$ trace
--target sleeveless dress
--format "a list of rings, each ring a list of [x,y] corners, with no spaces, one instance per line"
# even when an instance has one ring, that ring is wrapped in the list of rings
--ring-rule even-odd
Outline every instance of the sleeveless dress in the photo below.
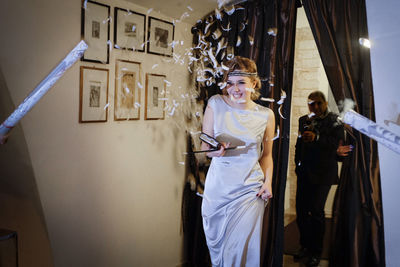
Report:
[[[218,141],[231,142],[230,146],[245,145],[245,149],[227,150],[223,157],[213,157],[206,179],[202,205],[203,226],[213,266],[229,267],[233,266],[242,267],[255,267],[260,266],[260,251],[263,216],[266,202],[260,198],[256,196],[264,181],[264,175],[259,163],[262,147],[262,142],[268,118],[268,108],[258,105],[248,110],[241,110],[230,106],[226,103],[221,95],[215,95],[209,99],[208,105],[212,108],[214,116],[214,136]]]

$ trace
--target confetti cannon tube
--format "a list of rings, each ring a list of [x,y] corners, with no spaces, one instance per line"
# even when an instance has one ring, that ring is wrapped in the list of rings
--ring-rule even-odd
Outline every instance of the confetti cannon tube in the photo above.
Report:
[[[345,112],[343,118],[343,122],[347,124],[356,129],[362,133],[391,149],[399,154],[400,154],[400,136],[397,135],[383,127],[379,125],[365,117],[352,110]]]
[[[41,81],[39,85],[30,93],[18,107],[0,126],[0,136],[5,136],[33,107],[43,96],[58,80],[77,60],[81,58],[83,54],[88,47],[86,43],[82,40],[59,64],[45,79]]]

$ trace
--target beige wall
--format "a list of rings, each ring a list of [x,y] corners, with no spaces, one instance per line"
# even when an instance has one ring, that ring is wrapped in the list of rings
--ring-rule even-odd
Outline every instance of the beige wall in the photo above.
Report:
[[[179,114],[161,121],[145,121],[143,106],[140,121],[113,122],[114,63],[116,58],[142,62],[142,82],[146,72],[165,74],[172,83],[170,99],[188,91],[189,81],[187,66],[165,62],[163,57],[148,54],[113,50],[111,51],[110,64],[104,65],[81,62],[74,65],[22,121],[22,127],[24,131],[51,245],[55,267],[97,266],[176,266],[182,262],[181,203],[186,168],[178,163],[184,160],[185,142],[183,118]],[[0,29],[4,38],[0,45],[0,62],[13,102],[17,105],[58,63],[80,41],[81,1],[46,0],[24,1],[4,0],[0,12]],[[79,100],[79,69],[80,65],[106,67],[110,72],[109,94],[110,108],[109,121],[105,123],[78,124]],[[177,46],[175,52],[182,54],[191,43],[190,24],[178,23],[175,29],[175,40],[184,40],[183,47]],[[100,1],[110,6],[112,15],[114,6],[131,9],[146,14],[147,10],[126,1]],[[172,21],[158,13],[149,15]],[[144,91],[141,92],[141,103],[144,107]],[[111,40],[113,35],[113,25],[111,25]],[[154,64],[159,64],[157,68],[152,69]]]
[[[307,105],[307,97],[312,91],[319,90],[328,96],[329,85],[314,39],[303,8],[298,8],[298,18],[296,31],[295,52],[294,72],[292,94],[290,143],[289,154],[289,164],[285,197],[285,210],[286,214],[295,214],[296,178],[294,161],[295,147],[298,129],[298,119],[309,112]],[[325,211],[328,216],[332,214],[332,204],[334,193],[336,186],[333,186],[331,190],[325,207]]]

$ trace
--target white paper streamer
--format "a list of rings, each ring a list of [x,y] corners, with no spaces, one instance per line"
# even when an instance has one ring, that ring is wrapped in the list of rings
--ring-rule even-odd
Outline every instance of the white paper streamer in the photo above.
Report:
[[[391,149],[400,155],[400,136],[397,135],[356,112],[353,110],[351,110],[346,112],[343,118],[343,122],[347,124],[356,129],[362,133],[375,140],[381,144]]]
[[[34,89],[14,111],[0,126],[0,134],[4,135],[10,131],[32,108],[43,96],[58,80],[79,58],[81,58],[85,51],[88,47],[86,43],[82,40],[59,64],[45,79],[41,81],[39,85]]]

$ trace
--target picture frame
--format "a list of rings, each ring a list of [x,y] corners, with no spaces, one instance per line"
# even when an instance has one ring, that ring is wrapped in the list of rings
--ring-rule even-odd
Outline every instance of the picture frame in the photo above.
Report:
[[[80,69],[80,97],[79,120],[80,123],[91,122],[106,122],[108,118],[108,108],[109,110],[108,94],[109,70],[100,68],[93,67],[81,66]]]
[[[109,63],[109,59],[110,53],[109,49],[110,43],[110,6],[89,0],[82,5],[81,26],[81,35],[83,40],[88,44],[88,48],[81,59],[82,61],[86,61],[107,64]]]
[[[141,52],[145,52],[145,25],[146,15],[142,14],[126,9],[115,7],[114,12],[115,23],[114,24],[114,44],[122,49],[132,50]]]
[[[173,51],[172,43],[174,39],[174,27],[173,23],[168,22],[154,17],[149,17],[148,26],[148,39],[147,52],[153,54],[172,57]]]
[[[141,87],[140,89],[141,81],[141,64],[137,62],[133,62],[125,60],[116,60],[115,81],[114,108],[114,121],[131,120],[140,120],[140,101],[141,93],[140,95]]]
[[[165,75],[147,73],[146,76],[145,104],[145,120],[157,120],[161,119],[161,120],[165,118],[165,113],[164,109],[165,105],[165,100],[163,99],[165,95],[166,89],[166,85],[165,81],[166,77]]]

